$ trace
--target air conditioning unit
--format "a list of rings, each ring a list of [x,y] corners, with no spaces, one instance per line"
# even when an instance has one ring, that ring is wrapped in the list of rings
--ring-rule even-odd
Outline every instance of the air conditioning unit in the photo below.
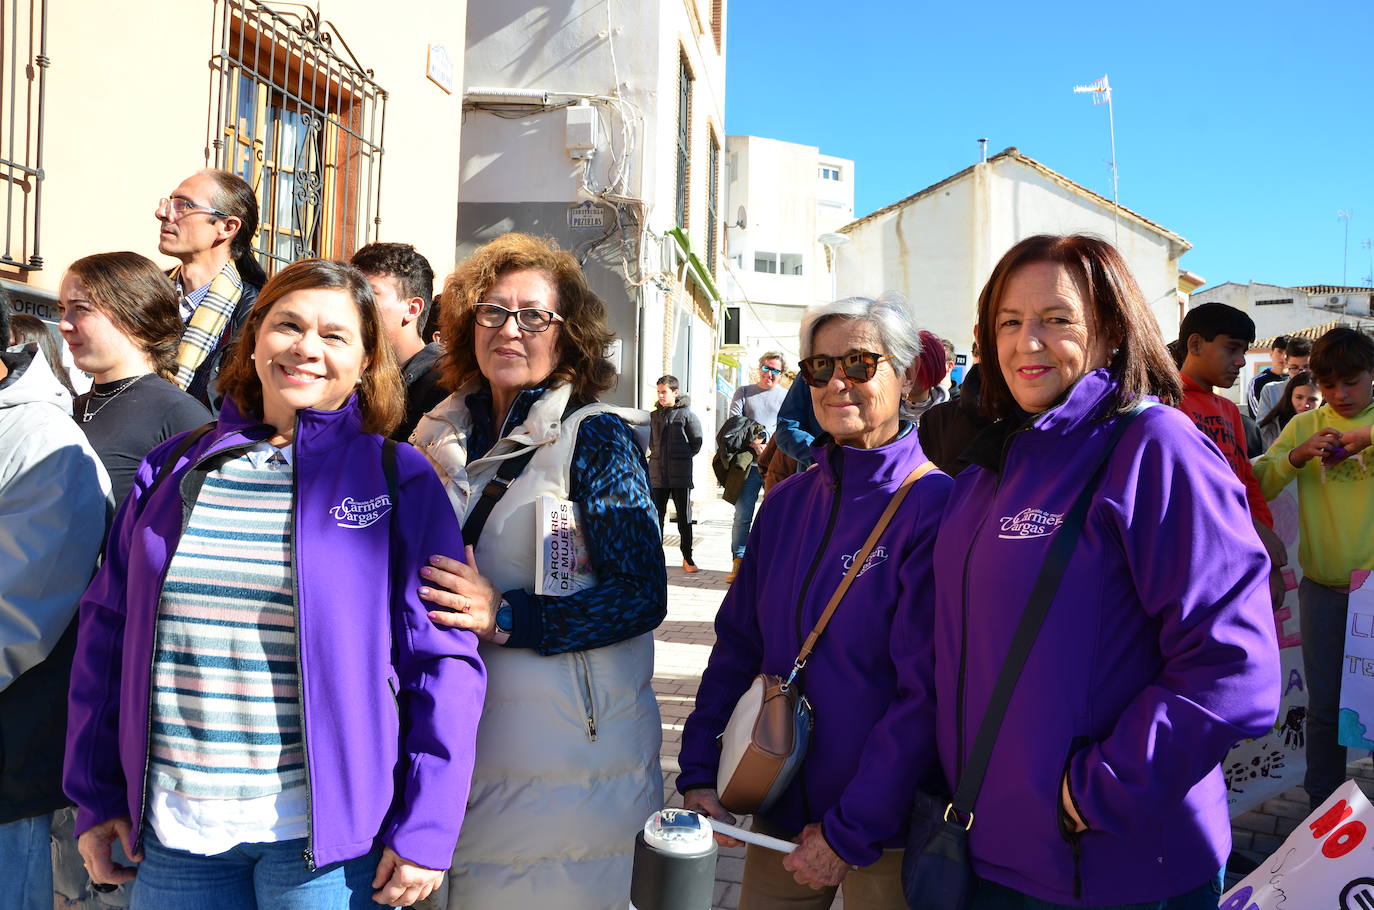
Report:
[[[1342,308],[1342,298],[1337,295],[1330,295],[1322,306],[1327,309],[1337,310]]]

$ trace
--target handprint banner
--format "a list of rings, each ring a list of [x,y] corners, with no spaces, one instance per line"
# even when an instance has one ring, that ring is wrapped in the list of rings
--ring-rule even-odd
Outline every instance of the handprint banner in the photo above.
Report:
[[[1352,572],[1346,630],[1346,639],[1343,657],[1338,732],[1339,742],[1345,746],[1364,749],[1374,748],[1374,585],[1367,570]]]
[[[1374,808],[1353,780],[1348,780],[1292,833],[1278,851],[1223,896],[1218,910],[1370,910],[1374,910],[1374,872],[1370,860],[1371,830],[1374,826]]]
[[[1291,485],[1269,503],[1274,519],[1274,530],[1287,549],[1290,562],[1283,572],[1286,591],[1282,605],[1274,612],[1283,682],[1282,701],[1276,725],[1268,734],[1237,744],[1228,754],[1223,763],[1231,817],[1242,814],[1302,783],[1305,772],[1305,726],[1307,698],[1299,629],[1298,589],[1301,573],[1297,560],[1299,545],[1299,521],[1296,489]]]

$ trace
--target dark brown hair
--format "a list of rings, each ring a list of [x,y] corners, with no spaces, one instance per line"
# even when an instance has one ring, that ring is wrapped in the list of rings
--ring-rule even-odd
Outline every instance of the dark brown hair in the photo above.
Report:
[[[405,411],[404,391],[394,355],[383,334],[379,312],[370,286],[360,272],[345,263],[318,259],[307,259],[292,263],[270,278],[262,289],[221,371],[217,387],[221,394],[231,397],[244,414],[259,418],[263,416],[262,388],[252,357],[262,325],[274,305],[284,297],[298,291],[317,289],[333,289],[345,292],[356,306],[359,315],[364,352],[367,358],[358,392],[364,431],[386,436],[400,423]]]
[[[266,274],[252,253],[252,244],[256,241],[259,223],[259,204],[253,187],[236,174],[218,169],[203,169],[199,173],[212,179],[217,187],[211,203],[213,207],[240,220],[240,226],[230,242],[230,254],[243,280],[256,287],[261,287],[266,279]]]
[[[176,372],[176,358],[183,327],[178,296],[169,278],[152,261],[137,253],[124,251],[90,255],[75,261],[67,271],[82,282],[94,306],[102,312],[119,331],[137,344],[148,356],[156,373],[169,381]]]
[[[1258,426],[1263,427],[1276,423],[1280,431],[1296,414],[1296,410],[1292,402],[1292,396],[1295,390],[1304,386],[1316,386],[1316,382],[1311,372],[1307,370],[1303,370],[1289,378],[1285,385],[1279,400],[1262,419],[1258,421]]]
[[[442,362],[444,385],[454,392],[477,380],[480,374],[475,357],[475,306],[505,273],[530,269],[542,272],[556,289],[556,310],[565,320],[549,331],[558,330],[556,365],[547,379],[572,385],[574,400],[591,401],[616,383],[615,367],[606,359],[606,349],[615,338],[606,326],[606,306],[589,287],[581,267],[572,255],[559,249],[551,238],[542,240],[522,233],[507,233],[480,248],[445,279],[440,314],[440,328],[446,353]]]
[[[395,279],[401,298],[406,299],[420,297],[424,306],[414,324],[416,333],[420,333],[427,320],[433,301],[434,272],[427,259],[409,243],[375,242],[366,245],[353,254],[349,263],[366,276],[389,276]]]
[[[1011,275],[1021,267],[1042,261],[1063,266],[1069,271],[1090,306],[1089,330],[1107,335],[1108,349],[1115,348],[1107,367],[1118,386],[1112,410],[1119,413],[1128,410],[1144,396],[1154,395],[1163,403],[1175,407],[1181,399],[1180,379],[1164,343],[1158,323],[1120,253],[1104,240],[1080,234],[1070,235],[1035,235],[1018,242],[999,260],[978,299],[977,340],[983,365],[981,407],[985,414],[997,419],[1012,413],[1016,404],[997,361],[996,316]]]
[[[1374,369],[1374,339],[1354,329],[1346,327],[1336,327],[1323,334],[1312,347],[1309,363],[1309,369],[1317,381],[1329,383],[1347,381],[1356,377],[1359,373]]]

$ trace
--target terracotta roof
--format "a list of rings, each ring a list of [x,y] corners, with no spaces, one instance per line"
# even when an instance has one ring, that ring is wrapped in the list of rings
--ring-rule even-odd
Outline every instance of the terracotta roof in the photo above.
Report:
[[[1129,209],[1119,205],[1035,160],[1024,155],[1014,146],[988,158],[988,164],[1005,160],[1018,161],[1043,175],[1052,181],[1090,199],[1106,209],[1117,208],[1121,214],[1165,236],[1186,250],[1191,249],[1192,244],[1181,236]],[[940,189],[973,173],[975,165],[971,166],[896,202],[875,211],[837,229],[840,233],[849,233],[855,228],[881,216],[902,208],[920,199],[933,194]]]
[[[1294,286],[1295,290],[1300,290],[1310,295],[1340,295],[1363,294],[1374,294],[1374,288],[1366,286],[1357,287],[1349,286],[1338,286],[1316,285],[1314,286]]]
[[[1314,341],[1324,334],[1332,329],[1343,326],[1355,328],[1368,334],[1374,334],[1374,319],[1350,315],[1343,318],[1293,331],[1282,333],[1291,338],[1302,338]],[[1279,336],[1275,335],[1264,338],[1256,339],[1251,345],[1251,350],[1266,350],[1272,347],[1274,340]]]

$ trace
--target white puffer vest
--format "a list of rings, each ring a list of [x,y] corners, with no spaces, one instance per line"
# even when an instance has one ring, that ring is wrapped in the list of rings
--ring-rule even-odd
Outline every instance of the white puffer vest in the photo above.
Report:
[[[471,795],[450,878],[450,910],[522,910],[548,907],[563,910],[622,910],[627,906],[634,839],[648,815],[662,806],[660,715],[652,689],[653,643],[648,633],[610,646],[550,656],[483,643],[480,652],[488,673],[487,696],[480,725]],[[646,412],[593,403],[562,419],[571,392],[567,385],[548,390],[531,408],[526,420],[498,442],[487,455],[464,464],[472,419],[465,403],[468,388],[449,397],[422,419],[411,439],[433,462],[461,521],[502,462],[533,444],[541,448],[490,513],[476,551],[476,567],[501,590],[533,590],[536,548],[534,499],[542,493],[568,498],[570,467],[580,421],[591,414],[611,412],[638,430],[648,424]]]

